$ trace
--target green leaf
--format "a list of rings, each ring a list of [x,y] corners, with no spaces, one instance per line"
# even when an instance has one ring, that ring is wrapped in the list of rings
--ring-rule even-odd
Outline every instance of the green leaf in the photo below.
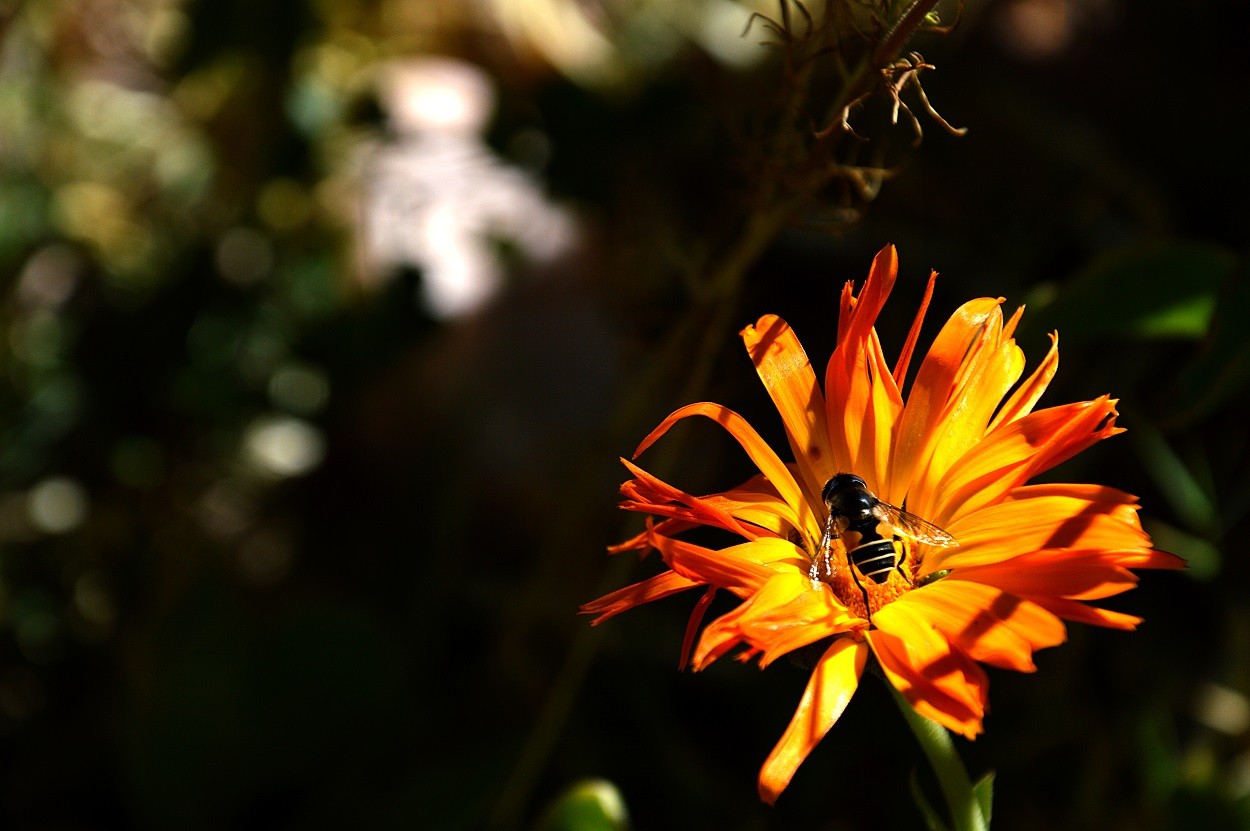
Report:
[[[1250,308],[1250,280],[1242,264],[1240,273],[1230,280],[1219,295],[1209,334],[1192,361],[1174,373],[1167,398],[1172,404],[1166,411],[1159,414],[1158,421],[1174,427],[1197,421],[1245,390],[1250,383],[1250,327],[1245,326],[1245,309]]]
[[[620,792],[611,782],[601,779],[586,779],[573,785],[556,799],[547,809],[536,827],[537,831],[626,831],[629,827],[628,815]]]
[[[1168,443],[1164,436],[1143,419],[1137,422],[1130,434],[1143,465],[1176,514],[1192,532],[1208,536],[1218,536],[1220,518],[1213,496],[1209,495],[1186,464]]]
[[[982,816],[987,826],[992,822],[992,809],[994,773],[990,772],[981,778],[973,787],[973,793],[979,805]]]
[[[1062,288],[1042,315],[1050,327],[1058,328],[1062,336],[1078,340],[1128,337],[1142,339],[1199,339],[1208,332],[1221,287],[1231,276],[1238,263],[1235,255],[1221,247],[1197,242],[1170,241],[1131,246],[1103,255]]]

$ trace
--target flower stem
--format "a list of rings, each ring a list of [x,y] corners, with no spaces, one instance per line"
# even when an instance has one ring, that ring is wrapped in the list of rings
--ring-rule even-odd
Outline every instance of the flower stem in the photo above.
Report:
[[[966,770],[956,750],[950,734],[945,728],[919,714],[892,685],[887,684],[906,721],[919,743],[935,774],[950,814],[953,831],[987,831],[989,826],[988,813],[976,793]]]

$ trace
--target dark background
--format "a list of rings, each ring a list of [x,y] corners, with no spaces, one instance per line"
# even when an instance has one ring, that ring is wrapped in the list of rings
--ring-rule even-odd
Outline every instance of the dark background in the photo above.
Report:
[[[675,597],[590,629],[576,606],[653,571],[604,553],[641,524],[613,508],[623,457],[668,411],[698,398],[730,404],[776,442],[782,430],[734,332],[767,311],[789,319],[817,364],[829,353],[840,284],[861,279],[881,245],[900,246],[900,284],[880,328],[888,356],[896,354],[930,268],[942,271],[925,336],[963,300],[985,294],[1030,306],[1017,339],[1034,365],[1059,329],[1062,365],[1044,405],[1115,394],[1128,432],[1068,463],[1055,478],[1106,483],[1138,493],[1156,543],[1191,560],[1187,573],[1144,574],[1141,589],[1106,604],[1147,618],[1136,634],[1072,626],[1068,645],[1040,654],[1035,676],[994,671],[985,736],[960,748],[973,776],[997,770],[994,813],[999,828],[1250,828],[1250,618],[1244,538],[1250,498],[1250,288],[1245,271],[1250,175],[1244,130],[1250,18],[1241,3],[971,2],[952,36],[920,35],[911,44],[940,69],[921,76],[934,107],[968,135],[952,137],[916,105],[925,141],[913,150],[910,126],[857,121],[894,172],[871,203],[822,192],[753,259],[739,290],[709,295],[699,277],[737,238],[768,165],[766,131],[780,76],[758,20],[744,41],[766,58],[734,68],[698,44],[712,4],[369,2],[29,2],[0,4],[0,775],[0,825],[16,828],[533,828],[553,799],[587,776],[615,783],[638,829],[919,826],[908,782],[929,788],[920,754],[880,683],[870,679],[773,809],[756,800],[755,774],[794,710],[807,675],[780,662],[766,673],[727,660],[698,675],[675,668],[692,598]],[[576,235],[557,257],[529,258],[507,228],[479,229],[506,277],[499,293],[464,315],[440,318],[416,294],[429,278],[420,265],[362,267],[358,229],[372,151],[402,145],[378,92],[379,69],[408,56],[451,55],[483,70],[496,95],[483,135],[490,170],[519,172],[576,220]],[[641,460],[688,490],[723,489],[747,475],[747,460],[711,424],[676,430]],[[573,26],[530,40],[498,22],[503,10],[576,7],[614,50],[588,70],[559,63]],[[743,53],[741,8],[722,38]],[[490,178],[461,184],[474,199],[489,199]]]

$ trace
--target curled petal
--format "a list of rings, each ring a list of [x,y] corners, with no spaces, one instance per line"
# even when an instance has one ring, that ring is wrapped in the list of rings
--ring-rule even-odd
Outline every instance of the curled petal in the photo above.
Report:
[[[1012,395],[995,416],[990,425],[991,430],[1001,424],[1010,423],[1030,413],[1053,378],[1058,366],[1058,332],[1050,334],[1051,347],[1046,357],[1033,373]]]
[[[692,648],[700,625],[707,610],[715,598],[717,588],[709,587],[696,605],[688,621],[679,661],[679,669],[684,669],[688,664]]]
[[[793,552],[794,546],[781,540],[759,540],[724,549],[714,550],[657,534],[651,534],[650,541],[673,571],[699,583],[703,583],[726,589],[741,597],[746,597],[759,590],[775,571],[758,559],[762,556],[780,556]],[[778,550],[764,544],[774,542],[789,547]]]
[[[622,459],[622,463],[636,478],[621,488],[628,498],[622,505],[628,509],[688,520],[696,524],[722,528],[749,539],[755,539],[759,534],[755,529],[741,524],[730,511],[723,510],[724,500],[701,499],[686,493],[653,476],[628,460]]]
[[[875,256],[868,275],[858,296],[851,298],[850,283],[846,284],[843,294],[843,300],[838,329],[838,350],[846,343],[863,343],[871,336],[876,321],[896,282],[898,265],[897,249],[892,245],[887,245]]]
[[[695,652],[693,665],[696,670],[701,670],[738,644],[749,644],[759,655],[764,666],[782,655],[830,636],[841,633],[864,622],[853,616],[828,590],[812,587],[810,577],[793,570],[787,570],[776,574],[758,591],[733,610],[721,616],[707,626]]]
[[[862,626],[864,622],[854,615],[825,587],[813,588],[807,574],[786,573],[775,576],[763,590],[752,599],[737,623],[747,641],[761,646],[761,664],[765,666],[781,656],[830,636],[841,634],[856,625]]]
[[[701,581],[693,580],[668,570],[660,574],[613,592],[594,601],[581,605],[579,613],[598,615],[591,623],[596,625],[624,611],[649,602],[678,593],[698,585],[702,585]]]
[[[880,460],[888,460],[898,414],[902,411],[902,398],[882,353],[873,325],[897,278],[897,257],[891,245],[878,254],[858,298],[852,300],[848,286],[843,293],[837,346],[827,365],[825,376],[825,397],[831,444],[837,471],[855,471],[865,478],[871,488],[884,493],[886,469],[878,470]]]
[[[797,768],[842,714],[856,689],[866,661],[868,650],[866,646],[849,638],[838,638],[819,660],[809,680],[797,710],[781,739],[765,761],[759,776],[759,793],[762,800],[771,806],[791,780]]]
[[[641,551],[640,557],[645,557],[653,548],[651,541],[653,535],[673,536],[697,526],[695,522],[679,519],[665,519],[659,522],[649,525],[647,529],[628,539],[607,548],[609,554],[617,554],[629,551]],[[630,509],[627,502],[621,504],[626,510]]]
[[[740,444],[787,505],[788,511],[785,519],[800,533],[810,535],[815,527],[816,520],[800,487],[786,466],[750,425],[741,416],[724,406],[708,402],[701,402],[680,408],[672,413],[642,441],[634,453],[636,458],[678,421],[691,416],[700,415],[711,419],[722,425]]]
[[[788,511],[788,507],[771,488],[764,490],[751,488],[749,483],[742,488],[702,497],[710,504],[717,507],[745,524],[765,531],[774,536],[785,537],[792,531],[792,527],[781,519]],[[767,484],[763,477],[757,477],[760,482]]]

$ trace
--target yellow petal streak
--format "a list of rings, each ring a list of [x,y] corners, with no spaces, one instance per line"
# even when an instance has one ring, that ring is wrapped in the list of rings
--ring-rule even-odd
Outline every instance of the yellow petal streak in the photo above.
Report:
[[[882,497],[897,504],[907,496],[918,466],[931,455],[938,437],[935,432],[954,390],[966,353],[992,315],[1001,319],[997,299],[982,298],[963,305],[944,326],[921,365],[906,402],[894,451],[888,489]]]

